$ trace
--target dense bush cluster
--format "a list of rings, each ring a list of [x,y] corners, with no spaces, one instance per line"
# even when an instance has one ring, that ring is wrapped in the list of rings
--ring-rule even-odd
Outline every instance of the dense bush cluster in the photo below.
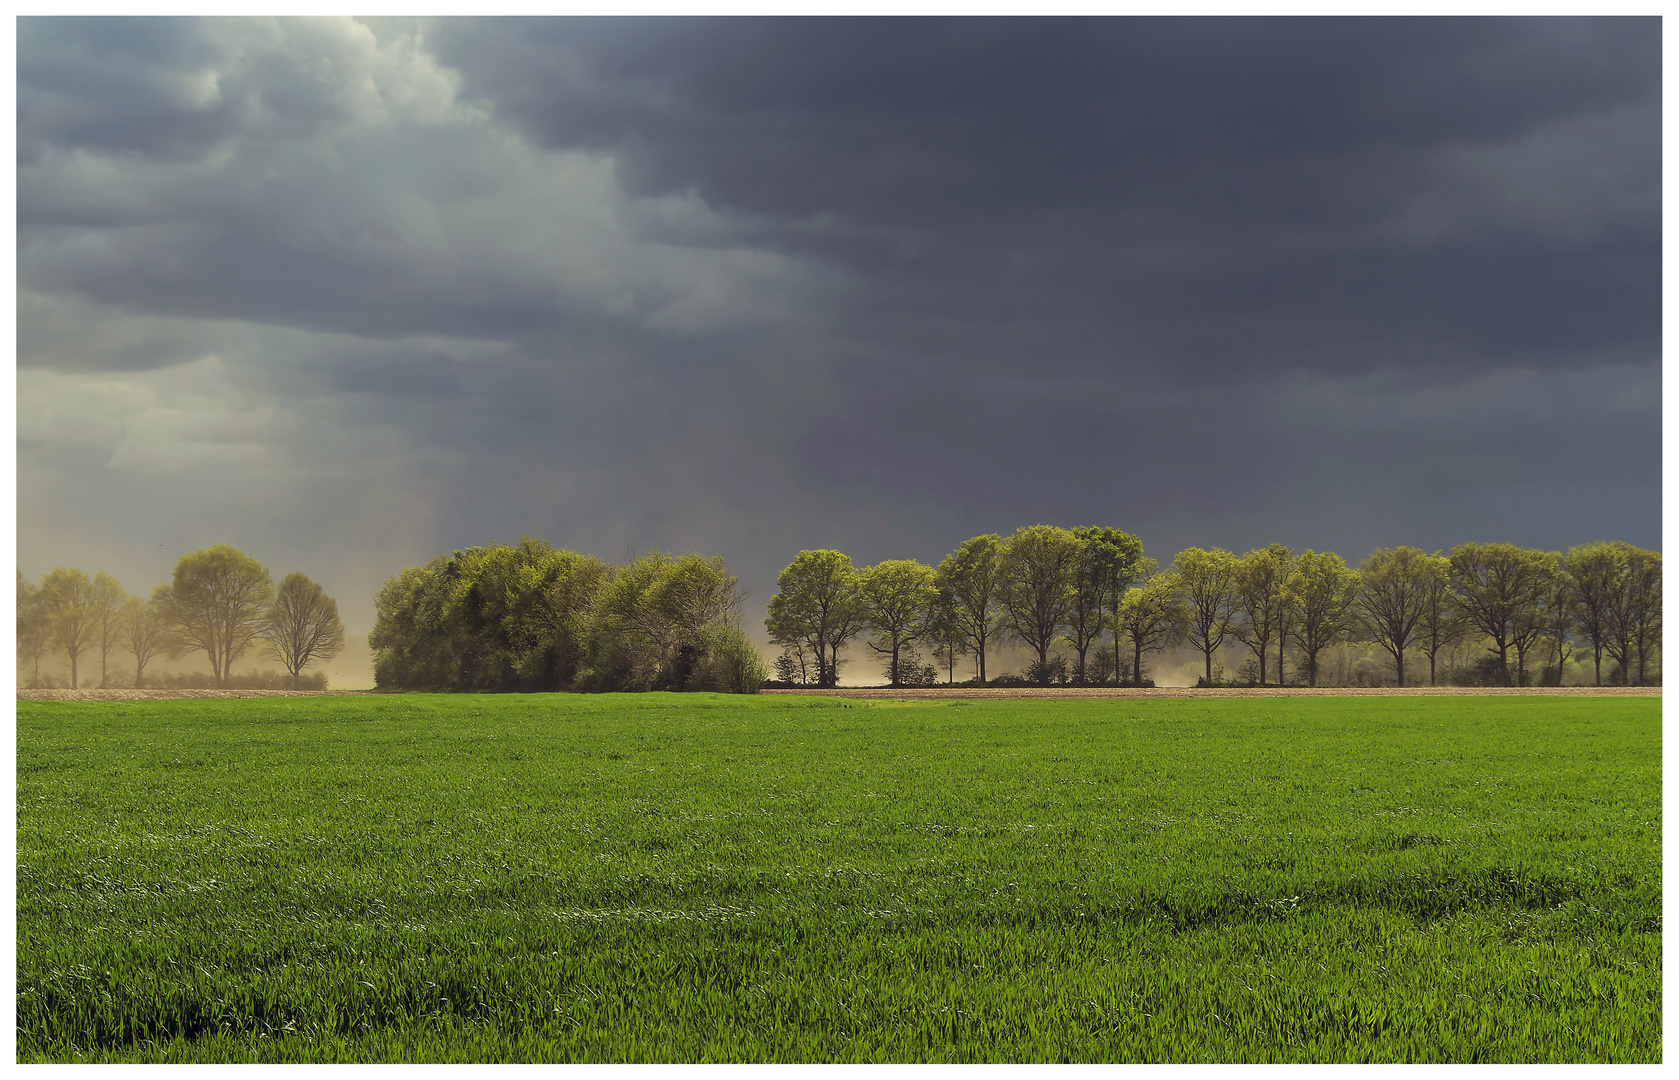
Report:
[[[650,553],[620,567],[528,537],[516,544],[475,547],[440,556],[389,578],[375,598],[376,622],[368,641],[375,654],[375,683],[381,689],[496,691],[600,691],[703,690],[734,693],[756,693],[770,673],[739,623],[741,594],[720,557]]]

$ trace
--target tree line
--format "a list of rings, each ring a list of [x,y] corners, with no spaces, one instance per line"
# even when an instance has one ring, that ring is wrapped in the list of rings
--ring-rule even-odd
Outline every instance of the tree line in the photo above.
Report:
[[[388,578],[375,598],[376,621],[368,642],[374,651],[375,685],[382,689],[497,691],[635,691],[663,689],[755,693],[770,674],[762,656],[744,632],[739,608],[745,596],[721,557],[653,552],[617,566],[525,536],[517,545],[476,546],[438,557]]]
[[[801,551],[778,578],[778,592],[769,602],[765,628],[783,651],[774,668],[785,683],[837,686],[841,652],[851,641],[864,641],[891,686],[929,683],[936,670],[921,662],[916,643],[930,646],[953,680],[956,657],[973,656],[976,684],[987,685],[987,652],[1005,642],[1023,645],[1033,652],[1024,680],[1037,685],[1143,685],[1145,655],[1187,644],[1202,654],[1203,685],[1223,681],[1214,658],[1231,645],[1251,653],[1244,682],[1285,684],[1290,663],[1309,686],[1317,686],[1324,651],[1336,643],[1368,642],[1389,655],[1397,685],[1408,685],[1407,658],[1427,657],[1429,685],[1437,685],[1437,661],[1447,649],[1471,638],[1485,643],[1484,679],[1492,685],[1532,685],[1532,661],[1542,655],[1538,682],[1559,685],[1563,668],[1582,648],[1591,650],[1594,685],[1604,684],[1603,658],[1610,657],[1612,681],[1645,684],[1655,680],[1661,629],[1661,556],[1622,542],[1604,540],[1557,553],[1498,543],[1468,543],[1432,555],[1408,546],[1377,549],[1355,568],[1333,552],[1294,551],[1275,543],[1240,556],[1223,549],[1185,548],[1165,570],[1145,555],[1137,538],[1116,528],[1033,525],[1004,538],[992,533],[966,540],[935,568],[912,560],[890,560],[859,570],[838,550]]]
[[[344,646],[344,632],[335,601],[302,572],[289,573],[276,588],[268,569],[246,554],[224,543],[180,556],[170,582],[156,585],[148,599],[129,595],[115,578],[100,569],[91,579],[82,569],[55,567],[35,586],[18,571],[17,604],[17,649],[20,660],[31,665],[33,683],[40,685],[40,661],[50,653],[62,651],[69,663],[71,688],[80,687],[79,664],[82,654],[96,650],[100,664],[99,687],[109,687],[112,678],[111,655],[127,653],[134,657],[134,687],[145,686],[147,665],[162,656],[173,660],[198,651],[208,656],[216,686],[225,687],[233,680],[233,663],[254,646],[285,667],[293,688],[299,687],[304,667],[334,659]]]

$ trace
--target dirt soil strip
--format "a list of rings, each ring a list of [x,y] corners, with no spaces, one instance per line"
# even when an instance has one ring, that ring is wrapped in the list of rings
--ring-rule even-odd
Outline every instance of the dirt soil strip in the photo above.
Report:
[[[59,689],[32,690],[19,689],[16,697],[21,700],[112,701],[202,698],[259,698],[349,696],[370,694],[374,691],[331,691],[236,689],[83,689],[79,690]]]
[[[763,694],[906,700],[931,699],[1112,698],[1431,696],[1596,696],[1661,697],[1661,687],[1580,687],[1552,688],[1470,688],[1456,687],[1404,688],[1139,688],[910,688],[766,689]],[[372,690],[308,691],[277,690],[157,689],[129,689],[35,690],[19,689],[18,700],[111,701],[205,698],[256,698],[352,696],[376,694]]]
[[[979,688],[968,687],[897,689],[766,689],[761,692],[767,694],[889,699],[896,700],[938,699],[1197,698],[1264,697],[1461,696],[1606,696],[1661,697],[1661,687],[1579,687],[1513,688],[1427,687],[1403,688],[1254,688],[1238,687],[1202,689],[1186,687],[1146,688]]]

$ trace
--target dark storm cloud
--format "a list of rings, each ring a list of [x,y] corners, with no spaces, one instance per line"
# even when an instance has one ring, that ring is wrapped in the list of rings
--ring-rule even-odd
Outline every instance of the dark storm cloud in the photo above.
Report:
[[[353,566],[336,588],[351,620],[387,573],[450,547],[533,534],[611,558],[652,548],[722,552],[762,602],[797,549],[836,546],[858,559],[939,558],[967,536],[1043,521],[1133,528],[1163,563],[1183,546],[1285,543],[1358,557],[1377,545],[1499,539],[1554,548],[1607,535],[1659,546],[1660,24],[1658,20],[1367,19],[21,20],[18,33],[19,545],[27,574],[118,536],[137,561],[226,539],[270,545],[275,562]]]
[[[945,321],[1000,327],[1053,322],[1065,337],[1034,364],[1110,362],[1114,330],[1132,345],[1127,366],[1228,375],[1251,365],[1365,368],[1370,344],[1402,338],[1498,363],[1520,349],[1531,363],[1572,363],[1572,349],[1609,339],[1653,348],[1659,333],[1659,34],[1641,20],[1113,20],[870,20],[444,24],[438,52],[466,76],[463,89],[549,145],[611,148],[641,191],[696,191],[711,204],[782,224],[781,243],[808,247],[867,280],[846,320],[885,342]],[[1555,176],[1561,220],[1527,212],[1461,154],[1515,147],[1527,138],[1569,141],[1598,164]],[[984,363],[989,349],[964,343],[950,365]],[[1422,236],[1417,207],[1446,201]],[[1025,362],[1010,341],[994,362]]]
[[[324,332],[391,338],[427,335],[486,340],[543,340],[547,347],[594,352],[625,330],[676,335],[780,316],[800,284],[799,268],[738,238],[729,223],[692,198],[630,199],[618,187],[610,158],[544,154],[455,102],[455,74],[439,66],[413,35],[383,40],[355,23],[226,19],[127,22],[25,20],[20,39],[19,263],[23,288],[155,315],[238,320]]]

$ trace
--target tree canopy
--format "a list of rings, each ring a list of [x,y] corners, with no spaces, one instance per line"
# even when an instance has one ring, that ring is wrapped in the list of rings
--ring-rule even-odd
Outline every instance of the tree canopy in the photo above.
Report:
[[[206,652],[218,684],[225,686],[232,672],[232,665],[260,635],[274,591],[270,572],[253,558],[224,543],[182,555],[176,565],[172,581],[154,591],[154,598],[170,627],[173,656],[192,651]]]

